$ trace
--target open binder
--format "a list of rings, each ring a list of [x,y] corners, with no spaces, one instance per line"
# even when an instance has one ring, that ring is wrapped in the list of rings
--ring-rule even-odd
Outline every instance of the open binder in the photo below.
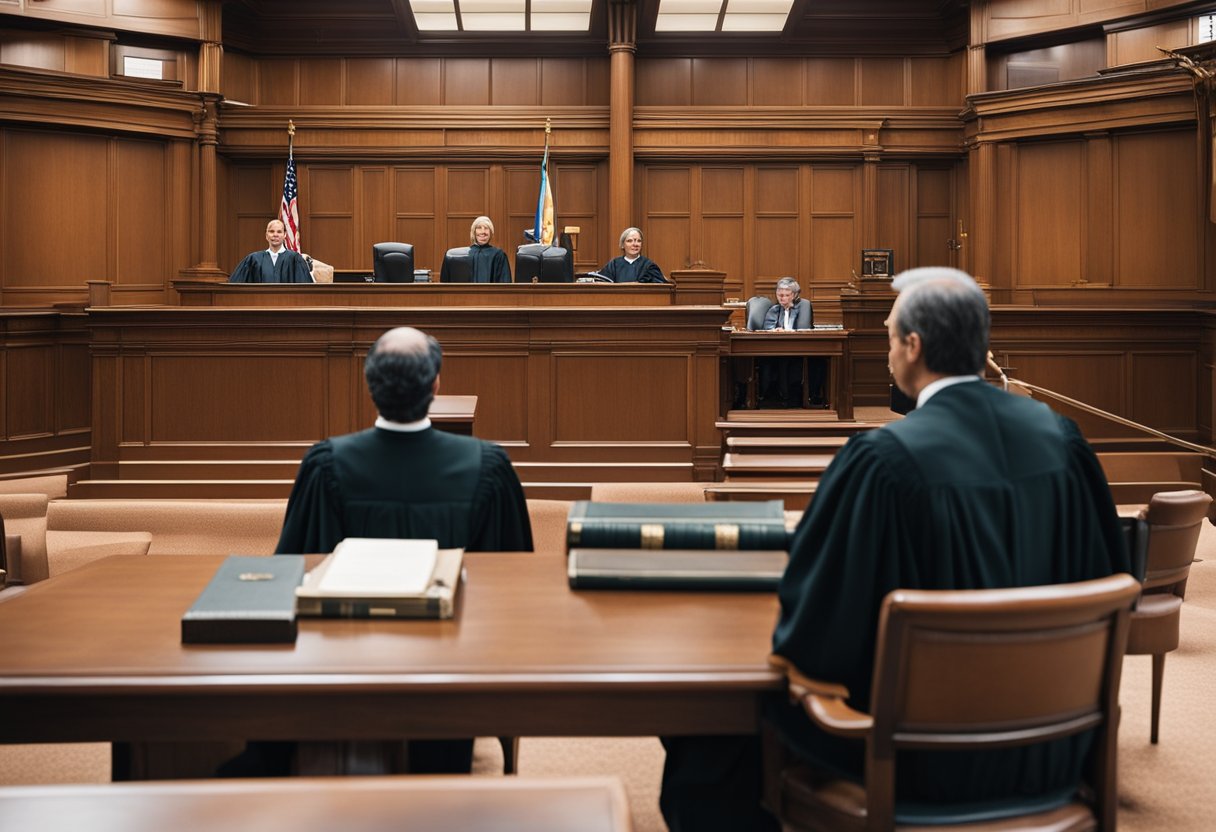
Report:
[[[461,577],[463,549],[438,549],[436,541],[348,538],[305,577],[303,584],[296,589],[296,613],[301,616],[357,618],[450,618],[454,615],[456,593]]]

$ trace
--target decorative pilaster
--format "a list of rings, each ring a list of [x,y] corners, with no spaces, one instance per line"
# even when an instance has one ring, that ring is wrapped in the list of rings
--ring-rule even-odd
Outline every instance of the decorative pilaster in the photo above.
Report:
[[[221,96],[215,93],[200,93],[201,107],[194,115],[195,139],[195,172],[194,192],[196,196],[197,260],[196,265],[181,272],[183,277],[200,279],[225,278],[227,274],[218,267],[217,182],[218,102]]]
[[[633,120],[635,81],[636,26],[637,8],[633,0],[609,3],[610,101],[609,213],[609,227],[604,233],[608,239],[615,239],[616,234],[633,224]]]

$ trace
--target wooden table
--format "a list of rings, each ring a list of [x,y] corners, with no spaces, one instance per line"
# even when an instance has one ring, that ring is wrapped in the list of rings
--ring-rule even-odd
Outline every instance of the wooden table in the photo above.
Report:
[[[567,832],[574,829],[590,832],[628,832],[631,826],[623,788],[615,778],[542,779],[447,777],[364,777],[196,782],[171,782],[93,786],[48,786],[0,788],[0,829],[50,832],[87,829],[91,832],[162,832],[173,824],[198,832],[229,832],[234,829],[255,829],[259,832],[377,832],[388,829],[400,832]]]
[[[560,554],[474,553],[466,556],[467,576],[457,617],[448,621],[302,620],[295,645],[181,645],[179,620],[223,560],[212,556],[114,557],[32,586],[0,607],[0,715],[0,742],[178,742],[259,739],[357,740],[398,737],[650,735],[659,734],[746,733],[756,730],[759,696],[782,688],[782,678],[765,665],[778,606],[774,595],[569,591]]]

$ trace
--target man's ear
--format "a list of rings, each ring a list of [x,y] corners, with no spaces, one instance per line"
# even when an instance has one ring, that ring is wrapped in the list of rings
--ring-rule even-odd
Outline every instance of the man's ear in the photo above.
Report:
[[[907,351],[907,357],[910,363],[916,363],[921,359],[923,351],[923,342],[918,332],[912,332],[903,338]]]
[[[432,393],[434,395],[438,395],[440,388],[440,378],[438,374],[433,382]]]

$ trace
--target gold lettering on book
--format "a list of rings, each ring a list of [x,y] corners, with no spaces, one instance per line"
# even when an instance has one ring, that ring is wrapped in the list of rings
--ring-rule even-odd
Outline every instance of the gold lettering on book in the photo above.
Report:
[[[643,549],[662,549],[664,545],[664,540],[665,530],[663,525],[659,524],[642,524],[640,528],[640,547]]]
[[[715,542],[715,548],[721,550],[734,550],[738,548],[740,534],[740,530],[738,524],[718,524],[714,526]]]
[[[578,522],[572,522],[569,524],[568,535],[568,544],[571,546],[578,546],[581,538],[582,523]]]

